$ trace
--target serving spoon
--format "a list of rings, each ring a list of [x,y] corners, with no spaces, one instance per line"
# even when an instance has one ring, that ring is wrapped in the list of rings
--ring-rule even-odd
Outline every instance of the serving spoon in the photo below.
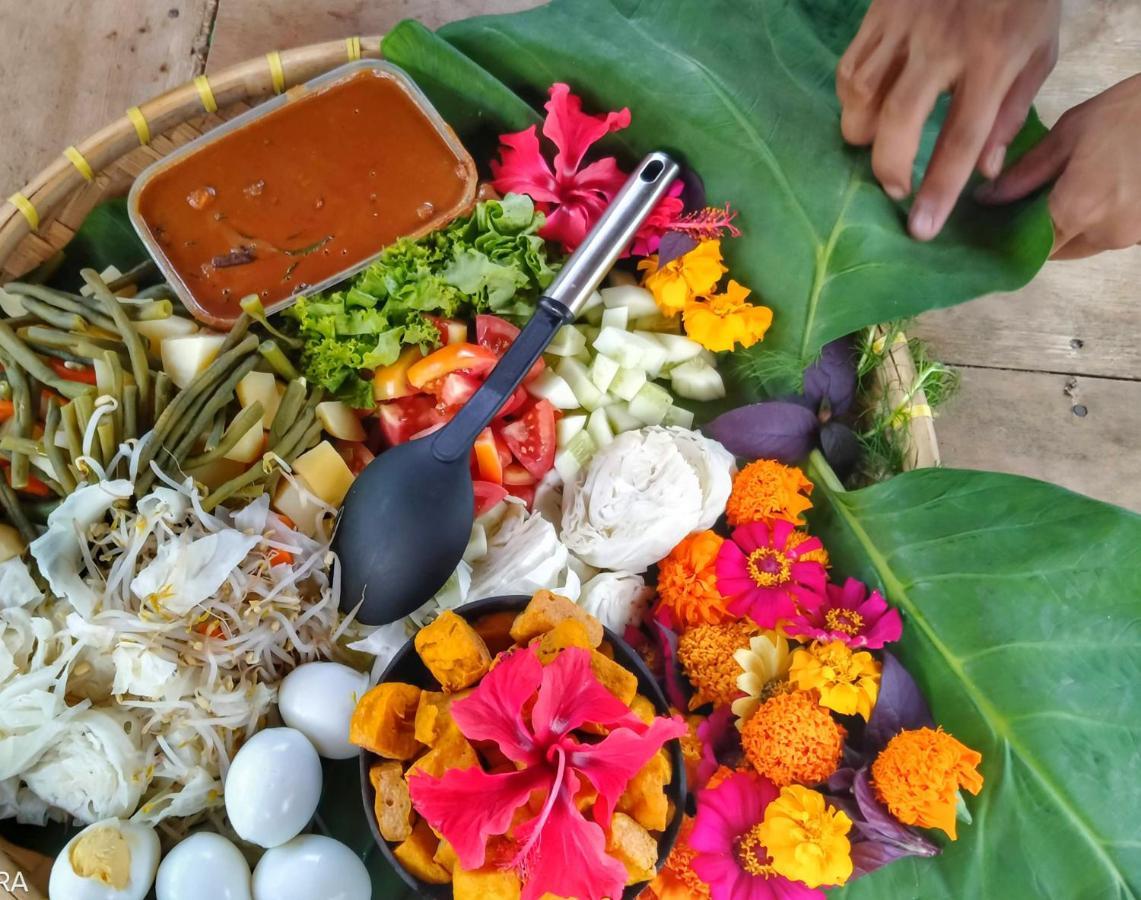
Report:
[[[383,452],[360,473],[347,493],[331,544],[341,563],[341,609],[347,613],[360,605],[357,619],[367,625],[388,624],[408,615],[434,595],[454,572],[469,540],[474,518],[474,492],[469,460],[474,441],[512,394],[562,325],[572,322],[679,173],[679,164],[662,152],[646,156],[557,275],[528,322],[485,381],[449,423],[431,435],[402,444]]]

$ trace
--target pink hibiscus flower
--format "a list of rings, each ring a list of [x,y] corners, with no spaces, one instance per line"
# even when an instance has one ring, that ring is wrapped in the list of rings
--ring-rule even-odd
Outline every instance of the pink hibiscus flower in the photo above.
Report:
[[[486,864],[488,838],[510,832],[517,809],[527,803],[533,791],[545,791],[546,799],[538,815],[516,826],[512,836],[518,851],[503,867],[517,869],[524,882],[521,900],[536,900],[545,893],[590,900],[620,896],[628,874],[621,862],[607,854],[604,827],[609,825],[616,803],[629,782],[666,741],[686,735],[687,729],[681,718],[657,718],[647,727],[593,676],[588,652],[572,647],[544,668],[533,649],[516,650],[492,669],[470,696],[451,704],[453,718],[469,741],[493,741],[506,756],[521,766],[519,771],[492,775],[477,767],[447,771],[441,779],[419,771],[408,780],[414,807],[454,848],[462,866],[470,871]],[[570,733],[588,722],[611,726],[609,734],[598,743],[581,744]],[[598,793],[589,822],[575,805],[575,795],[586,780]],[[532,697],[536,697],[529,719],[523,711]]]
[[[831,583],[826,586],[826,600],[821,604],[800,609],[785,625],[786,634],[793,637],[824,642],[841,641],[853,648],[881,649],[887,644],[901,639],[902,623],[898,610],[890,607],[879,591],[868,591],[868,587],[856,579],[848,578],[842,587]]]
[[[779,796],[779,791],[768,779],[754,773],[737,773],[727,778],[716,787],[698,792],[696,819],[688,845],[698,853],[692,863],[693,871],[710,886],[712,900],[823,900],[825,894],[772,872],[768,853],[758,837],[766,807]]]
[[[828,574],[820,561],[804,558],[806,554],[823,549],[818,538],[808,538],[790,545],[789,541],[796,529],[792,523],[779,519],[742,525],[732,532],[731,539],[723,543],[715,563],[718,590],[731,601],[728,609],[740,616],[747,616],[763,628],[774,628],[779,621],[793,618],[801,608],[811,608],[823,603]]]

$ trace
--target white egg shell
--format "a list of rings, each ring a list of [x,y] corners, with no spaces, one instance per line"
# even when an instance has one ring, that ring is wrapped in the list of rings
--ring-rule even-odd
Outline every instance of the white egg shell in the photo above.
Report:
[[[159,866],[156,883],[156,900],[251,900],[251,874],[249,866],[241,852],[233,843],[220,835],[207,832],[199,832],[184,839],[170,851]]]
[[[256,866],[253,877],[253,900],[371,900],[371,881],[365,865],[351,849],[339,841],[320,835],[302,835],[284,845],[268,850]]]
[[[358,755],[359,749],[348,741],[351,717],[358,699],[368,690],[368,676],[342,664],[331,662],[312,662],[300,666],[287,675],[280,685],[278,703],[281,716],[285,724],[303,733],[313,744],[321,756],[330,759],[348,759]]]
[[[319,756],[311,743],[301,732],[291,728],[270,728],[257,733],[239,750],[230,766],[224,785],[225,807],[233,828],[242,839],[266,848],[276,847],[296,837],[306,826],[316,810],[321,795],[322,773]]]
[[[112,818],[95,823],[85,828],[72,838],[56,858],[51,871],[49,883],[49,896],[54,900],[144,900],[154,880],[160,854],[159,840],[153,827],[127,822]],[[129,880],[123,889],[115,889],[96,878],[82,877],[75,872],[70,861],[70,853],[74,845],[90,832],[103,827],[114,828],[121,832],[127,843],[130,854]]]

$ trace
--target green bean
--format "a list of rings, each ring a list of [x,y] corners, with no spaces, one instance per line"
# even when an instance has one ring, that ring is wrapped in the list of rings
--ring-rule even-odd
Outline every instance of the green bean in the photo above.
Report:
[[[287,458],[295,454],[296,449],[300,446],[307,432],[315,422],[314,416],[310,413],[302,413],[285,433],[277,443],[272,446],[273,451],[283,458]]]
[[[83,269],[80,273],[86,282],[93,288],[95,296],[100,300],[113,319],[128,349],[135,383],[138,388],[140,400],[144,405],[149,402],[151,394],[151,377],[148,360],[147,347],[118,300],[95,271],[90,269]]]
[[[18,282],[10,282],[3,287],[8,292],[37,299],[60,309],[80,315],[90,323],[111,332],[117,332],[114,320],[96,310],[84,297],[59,291],[39,285],[34,285]]]
[[[237,383],[257,365],[256,357],[250,356],[243,360],[217,389],[207,396],[205,404],[194,418],[189,421],[182,435],[176,443],[172,452],[175,463],[179,465],[217,413],[225,409],[233,400]],[[172,429],[172,438],[176,434]]]
[[[218,411],[213,418],[210,427],[203,444],[203,450],[207,451],[211,450],[218,445],[222,438],[226,427],[225,417],[225,409]]]
[[[125,384],[124,372],[119,357],[109,351],[104,351],[101,359],[94,362],[98,380],[100,367],[107,370],[106,377],[110,380],[109,389],[104,392],[117,400],[116,410],[112,413],[116,432],[121,437],[132,437],[137,435],[123,433],[124,414],[122,397]]]
[[[17,528],[26,543],[30,543],[38,537],[38,532],[26,516],[19,499],[6,479],[0,475],[0,503],[12,524]]]
[[[276,373],[285,379],[290,381],[299,378],[300,374],[282,351],[275,341],[268,338],[259,345],[258,350]]]
[[[277,446],[271,446],[259,464],[254,464],[251,468],[215,489],[202,502],[203,507],[208,511],[229,497],[260,481],[267,480],[276,481],[276,471],[280,464],[275,461],[275,457],[288,461],[307,440],[316,438],[320,433],[320,426],[311,415],[302,414],[283,436]]]
[[[60,378],[41,360],[37,357],[6,323],[0,321],[0,348],[11,358],[13,362],[23,368],[31,377],[68,398],[73,398],[87,390],[85,385]]]
[[[155,383],[154,406],[155,416],[156,421],[160,413],[168,407],[175,392],[175,387],[173,383],[165,372],[159,371],[156,375]]]
[[[271,458],[267,459],[263,456],[262,460],[254,464],[246,471],[221,485],[208,494],[202,501],[202,506],[206,511],[210,511],[220,503],[239,491],[269,477],[270,473],[265,470],[266,466],[276,467],[278,464]]]
[[[66,440],[68,453],[74,467],[74,463],[82,454],[82,432],[78,423],[78,408],[75,401],[64,405],[61,410],[61,422]]]
[[[85,447],[88,423],[94,411],[94,398],[92,393],[88,392],[78,397],[73,401],[76,409],[77,419],[81,442],[81,449],[80,456],[88,455],[98,459],[98,453],[94,445],[89,448]],[[86,481],[97,481],[94,472],[88,470],[85,474]]]
[[[306,384],[304,379],[295,379],[288,384],[282,396],[270,427],[269,440],[270,446],[276,444],[280,437],[294,421],[305,405],[306,393]]]
[[[84,354],[79,351],[80,346],[94,347],[100,350],[109,350],[123,352],[122,341],[107,339],[87,333],[73,333],[39,325],[19,328],[17,333],[23,340],[39,347],[49,347],[70,350],[94,359],[98,354]]]
[[[150,321],[171,318],[173,314],[173,303],[167,298],[160,299],[144,298],[140,301],[136,298],[125,298],[117,297],[118,302],[132,321]]]
[[[99,440],[102,463],[106,466],[114,456],[118,445],[117,435],[115,430],[114,413],[102,415],[96,427],[96,436]]]
[[[245,338],[253,321],[247,313],[243,312],[235,321],[231,327],[220,349],[220,354],[225,352],[233,348]]]
[[[63,310],[30,297],[24,297],[21,301],[26,311],[54,327],[70,331],[85,331],[87,327],[87,321],[77,313]]]
[[[257,294],[250,294],[240,300],[240,306],[244,313],[258,323],[277,339],[287,346],[296,349],[300,348],[303,342],[298,338],[286,334],[273,326],[270,322],[259,297]]]
[[[263,407],[260,401],[255,401],[238,413],[225,431],[220,440],[214,447],[186,460],[183,467],[188,470],[199,468],[225,456],[247,433],[259,423],[264,413]]]
[[[124,384],[122,391],[123,424],[122,431],[124,438],[139,438],[138,425],[138,410],[139,398],[137,386],[132,384]]]
[[[30,457],[35,456],[46,455],[42,443],[32,438],[8,434],[0,437],[0,450],[4,450],[10,453],[21,453]]]
[[[137,284],[143,278],[156,272],[157,268],[152,260],[146,259],[129,269],[118,277],[107,282],[108,289],[116,293],[126,287]]]
[[[24,371],[16,361],[5,353],[0,359],[13,392],[14,414],[13,424],[15,437],[29,438],[34,416],[30,386]],[[29,458],[24,452],[13,452],[9,477],[12,488],[20,489],[24,488],[28,485],[29,467]]]
[[[54,472],[66,494],[74,491],[77,485],[69,470],[67,459],[62,449],[56,443],[56,437],[61,421],[61,410],[57,401],[53,398],[48,400],[44,426],[43,445]]]
[[[170,285],[165,282],[161,283],[139,290],[133,299],[142,299],[165,298],[172,296],[174,293]]]

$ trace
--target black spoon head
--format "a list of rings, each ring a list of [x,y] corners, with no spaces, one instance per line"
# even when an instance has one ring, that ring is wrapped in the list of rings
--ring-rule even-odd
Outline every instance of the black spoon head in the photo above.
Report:
[[[417,609],[442,587],[459,563],[470,536],[474,512],[473,486],[466,454],[455,463],[440,462],[432,453],[431,438],[423,438],[386,450],[364,469],[347,493],[331,545],[341,563],[341,609],[348,613],[363,599],[357,618],[366,625],[380,625],[396,621]]]

